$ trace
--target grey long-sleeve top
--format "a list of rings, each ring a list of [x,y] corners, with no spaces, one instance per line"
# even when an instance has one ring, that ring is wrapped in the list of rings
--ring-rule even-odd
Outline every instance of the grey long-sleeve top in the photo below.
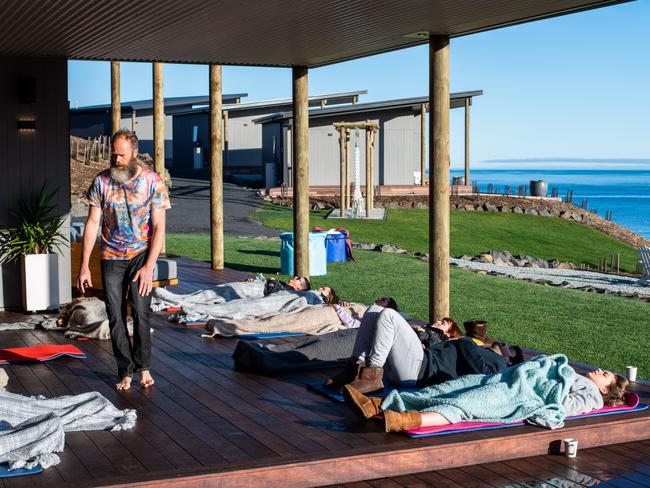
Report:
[[[580,375],[576,375],[575,379],[571,386],[569,391],[563,402],[563,406],[566,412],[566,416],[572,416],[593,411],[602,408],[604,405],[603,398],[596,384],[584,376]]]

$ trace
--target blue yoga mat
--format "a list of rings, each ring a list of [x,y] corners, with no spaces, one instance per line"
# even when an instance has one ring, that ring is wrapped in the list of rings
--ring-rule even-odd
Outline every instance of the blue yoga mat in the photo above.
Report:
[[[311,390],[326,396],[333,400],[341,403],[345,402],[343,395],[337,391],[323,386],[322,382],[307,382],[307,388]],[[416,392],[421,388],[413,387],[402,387],[396,388],[390,385],[386,385],[382,391],[366,394],[366,396],[378,397],[382,398],[386,396],[394,389],[404,392]]]
[[[40,466],[37,466],[31,469],[19,469],[9,470],[8,465],[4,464],[0,464],[0,478],[5,478],[21,476],[41,473],[44,469]]]
[[[281,332],[275,333],[255,333],[239,335],[235,336],[235,338],[246,340],[265,339],[291,337],[305,336],[305,333]]]

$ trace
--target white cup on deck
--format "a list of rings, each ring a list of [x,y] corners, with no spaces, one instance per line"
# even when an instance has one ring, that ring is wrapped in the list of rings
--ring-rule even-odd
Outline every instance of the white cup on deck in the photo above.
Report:
[[[626,378],[630,381],[636,381],[637,373],[637,367],[633,366],[627,366],[626,369]]]
[[[576,439],[565,439],[564,442],[564,446],[565,456],[571,458],[576,457],[577,453],[578,444],[578,440]]]

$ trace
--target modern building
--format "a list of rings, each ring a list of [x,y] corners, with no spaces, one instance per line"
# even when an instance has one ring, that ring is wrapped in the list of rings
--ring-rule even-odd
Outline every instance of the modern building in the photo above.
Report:
[[[228,103],[224,101],[223,111],[224,119],[223,125],[224,148],[223,164],[225,173],[257,186],[263,185],[264,164],[263,151],[263,142],[262,127],[253,121],[274,113],[290,111],[293,101],[289,98],[279,99],[245,103]],[[209,147],[210,135],[208,106],[173,113],[173,165],[170,169],[172,176],[190,176],[204,173],[209,164]],[[342,93],[327,94],[309,97],[309,107],[324,107],[334,105],[354,106],[358,101],[359,96],[368,92],[362,90]]]
[[[428,123],[422,124],[422,107],[428,113],[428,96],[335,107],[327,107],[309,111],[309,138],[310,186],[339,185],[340,151],[339,135],[333,124],[340,122],[374,121],[380,123],[374,153],[374,185],[414,185],[421,180],[422,144],[427,144],[427,132],[422,130]],[[267,168],[265,182],[266,188],[283,183],[292,186],[291,175],[292,153],[292,112],[283,112],[256,119],[254,123],[262,125],[262,161]],[[361,184],[365,185],[365,132],[361,130],[351,130],[351,164],[354,169],[355,145],[359,148]],[[466,107],[466,100],[470,106],[473,98],[482,95],[482,90],[454,93],[449,96],[451,109]]]
[[[134,131],[138,136],[140,143],[140,152],[153,155],[153,99],[135,101],[121,103],[121,126]],[[70,135],[85,138],[92,138],[111,134],[111,104],[104,104],[70,109]],[[173,143],[172,139],[173,131],[173,114],[209,105],[209,96],[188,96],[186,97],[170,97],[164,99],[165,111],[165,157],[167,166],[173,165]],[[236,104],[243,98],[247,96],[247,92],[237,94],[226,94],[222,95],[223,103]]]

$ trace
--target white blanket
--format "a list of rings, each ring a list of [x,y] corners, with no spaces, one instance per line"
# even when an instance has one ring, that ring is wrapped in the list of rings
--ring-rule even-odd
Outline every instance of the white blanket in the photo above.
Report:
[[[11,393],[0,388],[0,463],[9,463],[11,469],[23,468],[30,469],[38,465],[44,468],[60,463],[60,459],[55,453],[64,450],[64,432],[88,430],[110,430],[115,431],[134,428],[136,420],[136,410],[119,410],[107,399],[97,392],[90,392],[77,395],[47,399],[43,397],[29,397]]]

